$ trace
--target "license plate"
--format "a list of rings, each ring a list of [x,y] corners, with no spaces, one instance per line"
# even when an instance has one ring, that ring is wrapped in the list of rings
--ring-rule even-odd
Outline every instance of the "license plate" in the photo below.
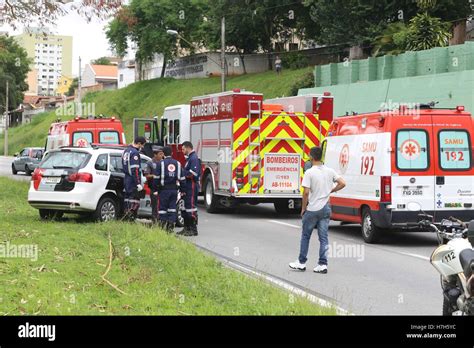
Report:
[[[56,184],[60,183],[61,179],[60,177],[45,177],[47,178],[43,178],[45,184]]]
[[[402,195],[405,196],[422,196],[423,194],[423,190],[421,189],[404,189]]]

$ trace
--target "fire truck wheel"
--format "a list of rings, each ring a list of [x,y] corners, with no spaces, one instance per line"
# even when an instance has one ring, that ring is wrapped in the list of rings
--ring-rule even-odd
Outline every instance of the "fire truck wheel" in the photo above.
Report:
[[[375,226],[372,215],[370,209],[371,208],[366,207],[363,209],[362,216],[362,235],[365,242],[370,244],[372,243],[376,243],[379,239],[382,232],[381,229],[376,226]]]
[[[277,213],[283,215],[290,214],[292,210],[289,206],[289,202],[284,200],[280,201],[278,201],[274,202],[274,206]]]
[[[219,212],[221,207],[220,206],[217,198],[215,194],[214,195],[214,190],[212,180],[210,176],[209,176],[205,179],[204,190],[204,200],[206,211],[209,213],[215,213]]]

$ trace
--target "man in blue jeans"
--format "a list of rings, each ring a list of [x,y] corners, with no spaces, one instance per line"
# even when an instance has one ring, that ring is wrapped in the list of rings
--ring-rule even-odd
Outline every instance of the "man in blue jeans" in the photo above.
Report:
[[[312,167],[306,171],[303,180],[302,185],[304,189],[301,214],[302,218],[302,234],[300,246],[300,254],[298,260],[289,264],[290,269],[302,271],[306,271],[306,263],[310,240],[313,230],[317,227],[320,245],[318,266],[313,271],[317,273],[327,274],[328,270],[328,264],[327,255],[329,246],[328,237],[328,231],[331,213],[331,208],[329,204],[329,198],[332,193],[342,190],[346,185],[344,180],[332,169],[325,166],[321,161],[323,152],[320,147],[315,147],[310,150],[310,155],[312,162]]]

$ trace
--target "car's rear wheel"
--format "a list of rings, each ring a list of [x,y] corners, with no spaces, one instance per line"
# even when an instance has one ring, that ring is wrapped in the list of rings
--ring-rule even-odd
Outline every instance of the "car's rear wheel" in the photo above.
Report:
[[[99,222],[103,222],[112,221],[117,219],[119,214],[119,207],[118,202],[114,199],[110,197],[105,197],[100,200],[94,213],[94,219]]]
[[[65,212],[60,211],[45,209],[39,209],[39,214],[41,219],[47,221],[55,221],[59,220],[63,217],[64,213]]]
[[[371,244],[371,243],[375,243],[379,240],[382,233],[382,230],[375,225],[374,222],[370,209],[370,208],[365,207],[363,210],[362,215],[362,235],[365,242]]]
[[[14,164],[12,164],[12,174],[15,175],[19,172],[17,171]]]
[[[31,176],[32,175],[32,171],[27,164],[26,166],[25,164],[25,173],[27,176]]]

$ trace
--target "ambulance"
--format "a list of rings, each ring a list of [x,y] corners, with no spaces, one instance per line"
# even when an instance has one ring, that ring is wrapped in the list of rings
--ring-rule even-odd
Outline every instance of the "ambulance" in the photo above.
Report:
[[[335,169],[343,176],[347,183],[346,188],[330,197],[332,208],[332,220],[361,224],[363,238],[368,243],[375,243],[384,231],[397,228],[409,228],[418,222],[418,212],[409,211],[408,206],[412,203],[417,203],[423,211],[433,216],[436,222],[452,216],[464,221],[474,220],[474,170],[472,162],[474,122],[473,117],[460,106],[454,109],[436,109],[432,103],[411,108],[402,105],[397,109],[337,118],[332,122],[328,137],[323,145],[326,165]]]
[[[49,129],[46,145],[46,151],[66,146],[81,147],[89,147],[93,144],[108,145],[114,146],[121,145],[127,145],[122,123],[114,117],[109,118],[99,117],[81,117],[77,116],[72,120],[52,123]]]
[[[328,94],[309,97],[314,99],[314,108],[309,112],[285,110],[284,98],[280,98],[280,103],[269,104],[265,102],[262,94],[237,89],[232,91],[196,97],[192,99],[190,105],[182,105],[167,109],[158,130],[159,119],[135,119],[135,135],[149,135],[152,142],[174,146],[176,158],[181,159],[182,153],[179,144],[187,140],[191,141],[202,163],[201,189],[207,211],[213,213],[226,209],[231,209],[242,203],[258,204],[263,203],[273,203],[278,212],[285,213],[296,211],[301,202],[302,189],[301,184],[305,160],[309,158],[310,147],[320,145],[326,135],[332,120],[333,97]],[[317,110],[323,110],[324,114],[319,114]]]

